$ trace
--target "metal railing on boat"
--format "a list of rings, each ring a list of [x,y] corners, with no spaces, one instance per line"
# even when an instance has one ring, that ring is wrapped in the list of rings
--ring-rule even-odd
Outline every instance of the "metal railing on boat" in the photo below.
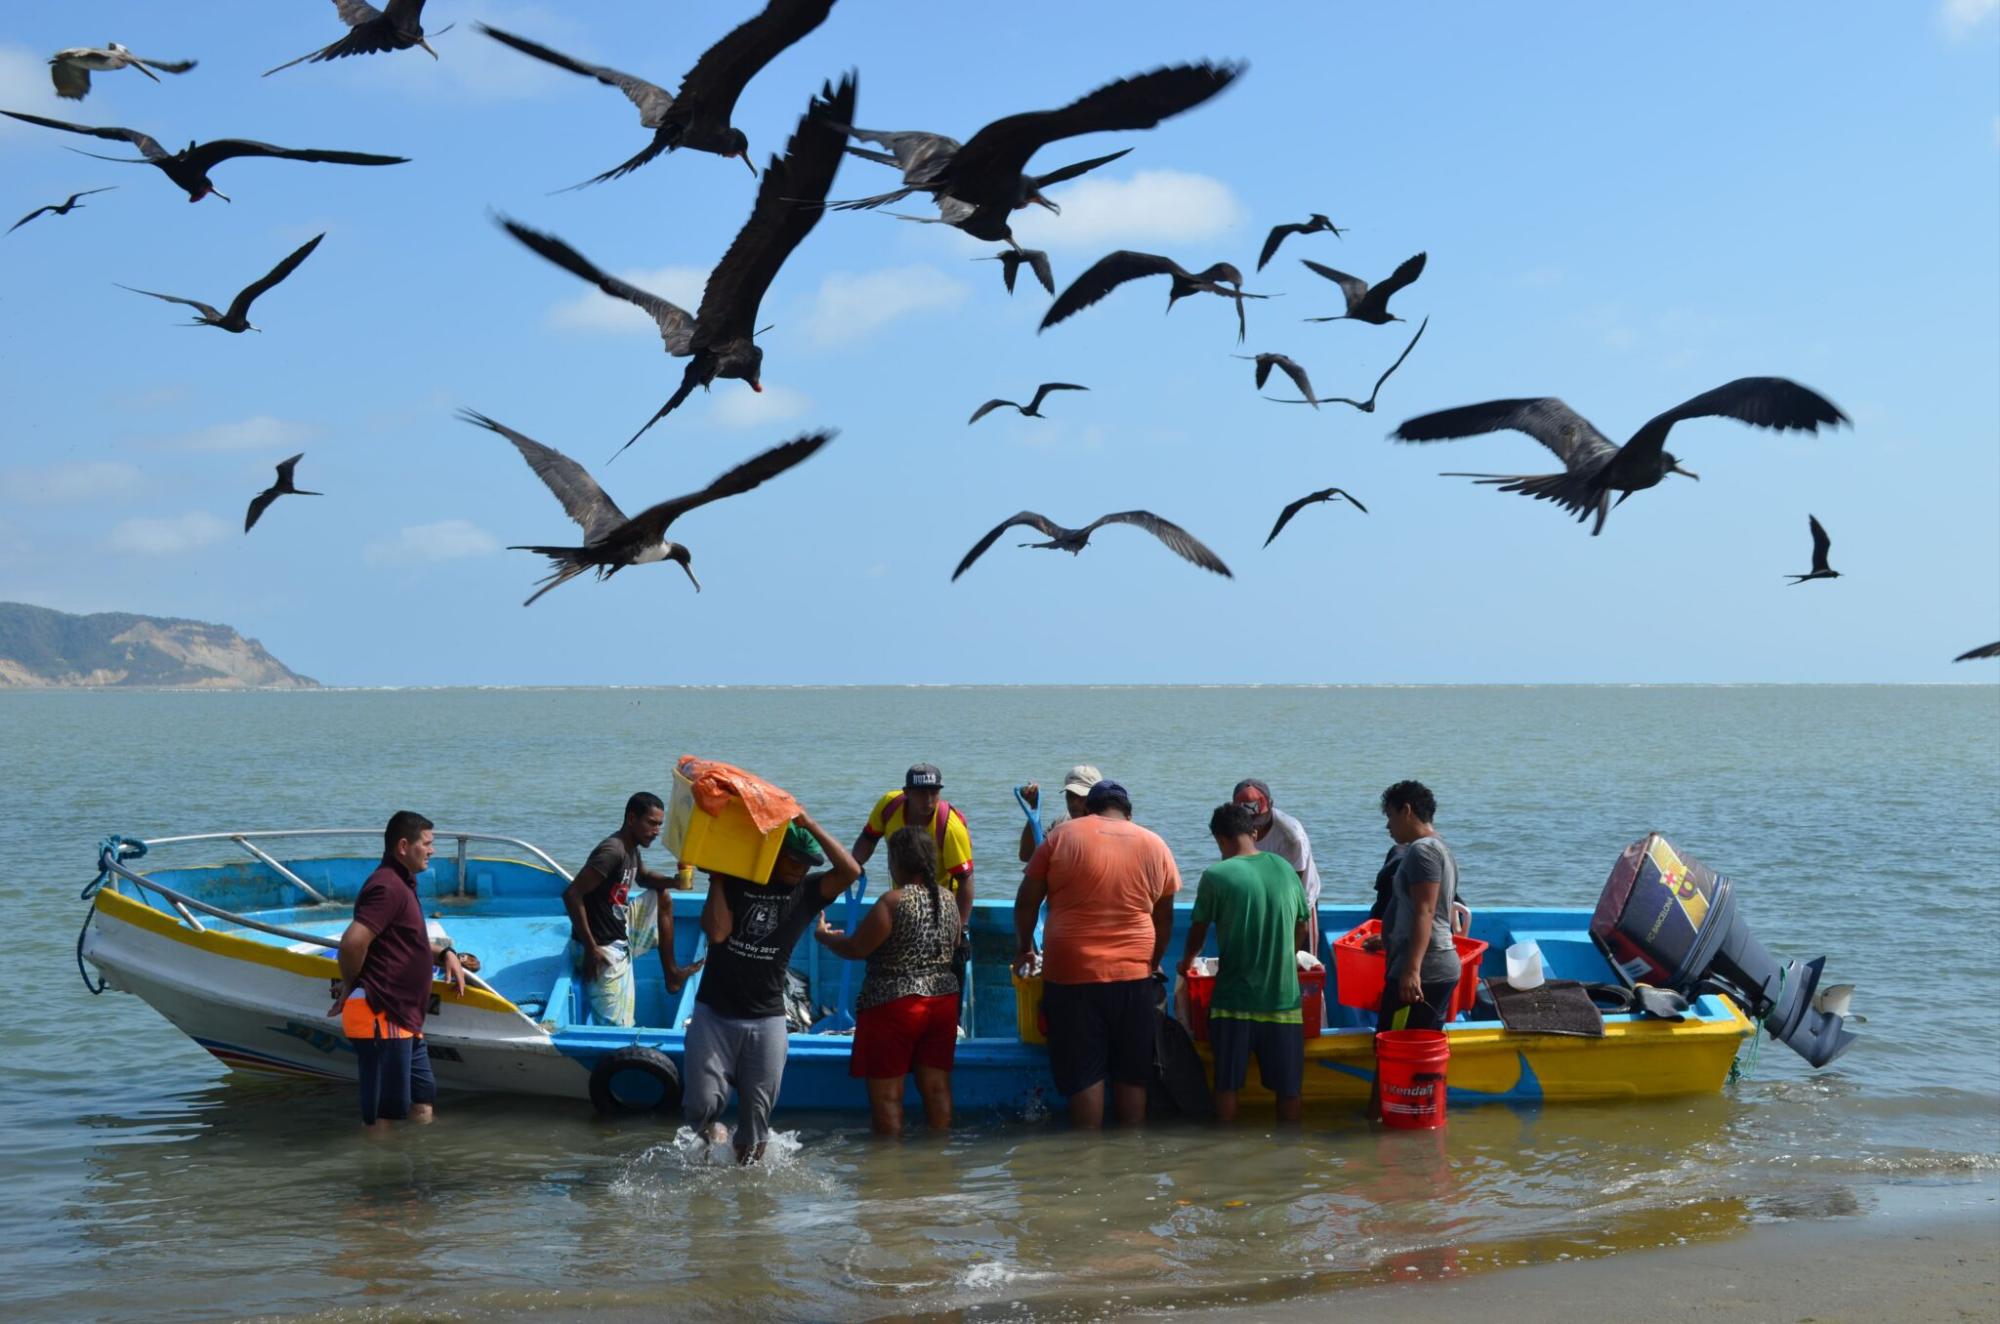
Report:
[[[100,884],[108,874],[161,897],[197,932],[209,931],[192,912],[197,911],[223,921],[294,942],[337,951],[339,940],[256,919],[189,895],[127,867],[114,847],[100,852]],[[263,850],[251,844],[251,839],[292,839],[346,837],[379,837],[381,829],[279,829],[195,834],[140,840],[141,855],[155,847],[227,840],[245,848],[251,855],[312,897],[315,904],[326,904],[328,899]],[[457,895],[464,895],[469,842],[479,841],[516,847],[530,854],[567,883],[574,878],[539,847],[520,839],[496,834],[450,830],[433,830],[434,839],[452,839],[456,844]],[[507,1003],[523,1021],[540,1032],[542,1027],[479,975],[466,971],[466,981]],[[79,934],[79,967],[82,961],[82,938]],[[95,885],[85,890],[86,899],[95,889]],[[92,987],[86,972],[85,987]]]

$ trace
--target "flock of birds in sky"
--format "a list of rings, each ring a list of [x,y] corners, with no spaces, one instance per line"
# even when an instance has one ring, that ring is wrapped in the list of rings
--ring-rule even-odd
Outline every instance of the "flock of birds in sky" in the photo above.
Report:
[[[937,216],[889,213],[914,222],[947,225],[1005,247],[994,255],[1010,295],[1023,265],[1053,298],[1038,330],[1048,331],[1134,281],[1167,276],[1167,307],[1200,293],[1230,300],[1241,343],[1247,336],[1246,302],[1270,297],[1244,290],[1241,270],[1224,260],[1193,272],[1165,255],[1119,249],[1101,258],[1059,291],[1047,253],[1017,244],[1010,218],[1030,204],[1061,212],[1044,190],[1117,160],[1127,149],[1033,174],[1028,164],[1047,145],[1087,133],[1146,130],[1203,104],[1245,73],[1243,64],[1197,61],[1115,80],[1058,109],[1015,114],[990,122],[963,141],[935,132],[870,130],[856,125],[857,76],[826,83],[760,177],[745,134],[730,122],[740,92],[772,59],[823,23],[835,0],[769,0],[763,9],[709,47],[672,92],[636,75],[579,60],[518,34],[475,23],[478,32],[533,59],[616,88],[632,103],[650,139],[626,160],[572,187],[606,183],[679,148],[741,159],[758,183],[750,216],[713,270],[694,313],[603,271],[566,242],[501,215],[497,223],[530,251],[652,317],[668,355],[687,360],[677,389],[622,447],[629,447],[700,388],[726,377],[761,392],[760,304],[787,259],[828,211],[867,210],[927,197]],[[1765,429],[1813,431],[1849,421],[1826,397],[1789,379],[1753,375],[1728,382],[1654,416],[1620,446],[1554,397],[1493,400],[1410,417],[1390,434],[1400,442],[1428,443],[1504,431],[1521,431],[1553,452],[1562,470],[1544,474],[1450,473],[1555,504],[1600,534],[1612,507],[1676,474],[1696,478],[1664,446],[1671,428],[1687,420],[1722,416]],[[578,462],[482,414],[466,409],[463,419],[507,438],[583,531],[582,545],[533,545],[551,568],[526,603],[588,570],[604,579],[629,566],[675,560],[698,589],[688,548],[665,537],[674,520],[700,506],[747,491],[809,459],[836,434],[812,432],[750,458],[700,491],[660,502],[628,518]],[[132,145],[141,156],[98,158],[154,165],[195,203],[218,192],[209,174],[224,162],[255,157],[358,166],[402,165],[405,157],[222,138],[171,153],[145,132],[3,111],[19,121]],[[1047,539],[1020,545],[1078,553],[1106,525],[1136,526],[1194,565],[1229,578],[1229,566],[1189,531],[1147,510],[1110,513],[1076,529],[1024,510],[986,533],[955,567],[955,581],[1011,527],[1033,528]],[[332,0],[346,34],[267,73],[350,56],[422,49],[437,59],[421,23],[425,0]],[[1307,258],[1301,264],[1339,289],[1345,311],[1305,320],[1391,324],[1390,301],[1422,277],[1428,256],[1420,251],[1374,284]],[[92,74],[132,69],[152,80],[193,70],[197,61],[157,61],[112,44],[58,51],[49,62],[57,95],[79,101],[89,96]],[[180,295],[133,291],[195,309],[195,324],[244,333],[252,303],[290,276],[314,252],[324,234],[314,237],[234,296],[226,310]],[[1281,353],[1250,354],[1259,391],[1280,370],[1301,393],[1291,404],[1340,404],[1373,414],[1382,388],[1423,338],[1426,319],[1364,400],[1318,395],[1300,363]],[[897,170],[899,185],[868,197],[829,198],[839,165],[849,155]],[[1289,238],[1343,233],[1325,214],[1271,228],[1256,263],[1261,272]],[[251,500],[245,532],[283,495],[320,495],[295,487],[296,454],[277,466],[277,482]],[[1051,393],[1089,389],[1076,383],[1044,382],[1025,405],[997,397],[977,407],[967,424],[1005,406],[1036,419]],[[1286,505],[1266,540],[1266,547],[1308,505],[1344,500],[1365,514],[1367,507],[1339,487],[1328,487]],[[1811,569],[1790,582],[1834,578],[1824,526],[1810,515]],[[95,187],[26,214],[7,233],[45,215],[68,216]],[[2000,656],[2000,641],[1954,660]]]

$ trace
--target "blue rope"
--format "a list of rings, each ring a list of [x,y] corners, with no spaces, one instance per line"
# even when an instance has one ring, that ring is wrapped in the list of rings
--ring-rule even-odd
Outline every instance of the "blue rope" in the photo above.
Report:
[[[98,848],[99,873],[82,891],[80,899],[89,900],[113,877],[112,864],[142,857],[147,853],[146,843],[139,839],[112,833],[101,841]],[[88,991],[94,995],[101,994],[107,985],[107,980],[93,981],[84,958],[84,943],[95,912],[94,905],[86,913],[76,944],[76,959],[79,972]]]
[[[89,900],[113,877],[112,864],[145,856],[148,848],[144,840],[113,834],[101,840],[98,849],[99,873],[82,891],[81,899]]]

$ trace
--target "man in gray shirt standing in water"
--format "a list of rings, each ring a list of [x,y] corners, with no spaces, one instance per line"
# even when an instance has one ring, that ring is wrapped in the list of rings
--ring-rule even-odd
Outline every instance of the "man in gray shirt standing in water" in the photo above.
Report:
[[[1390,837],[1404,849],[1393,878],[1382,921],[1382,945],[1386,955],[1386,984],[1380,1011],[1378,1030],[1442,1028],[1461,970],[1449,922],[1457,892],[1457,869],[1452,852],[1432,824],[1437,806],[1432,792],[1419,781],[1401,781],[1383,791],[1380,802]]]

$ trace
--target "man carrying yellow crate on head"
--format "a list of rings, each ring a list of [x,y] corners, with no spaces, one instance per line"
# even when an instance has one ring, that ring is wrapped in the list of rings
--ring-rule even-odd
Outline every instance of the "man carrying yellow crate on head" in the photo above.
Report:
[[[864,866],[881,840],[907,825],[930,833],[939,857],[939,882],[953,889],[961,920],[961,933],[969,922],[973,896],[973,857],[969,828],[963,814],[942,799],[942,776],[936,765],[920,762],[907,770],[903,790],[885,793],[876,804],[851,850],[854,859]]]

